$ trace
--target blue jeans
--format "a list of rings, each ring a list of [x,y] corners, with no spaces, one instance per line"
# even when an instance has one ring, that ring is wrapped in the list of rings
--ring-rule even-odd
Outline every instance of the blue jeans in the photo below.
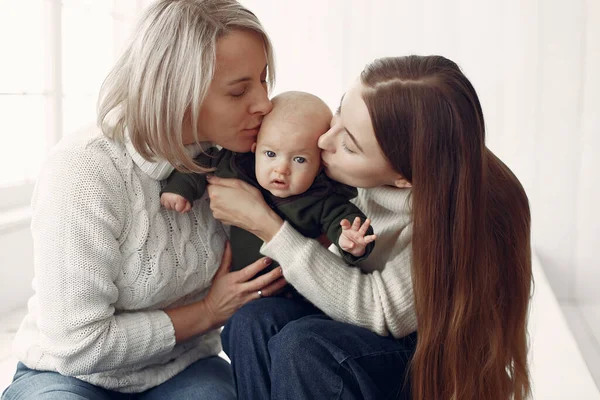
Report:
[[[401,339],[380,336],[364,328],[332,320],[312,305],[303,301],[278,297],[254,300],[236,312],[226,325],[221,335],[224,349],[231,360],[239,399],[399,399],[410,399],[410,387],[407,375],[408,367],[416,346],[416,332]]]
[[[128,394],[104,389],[72,377],[64,376],[54,372],[33,370],[20,363],[12,383],[2,395],[2,400],[26,400],[30,399],[43,400],[81,400],[85,399],[94,400],[157,400],[162,399],[193,400],[209,400],[236,399],[230,365],[220,357],[210,357],[196,362],[177,375],[160,385],[141,393]]]

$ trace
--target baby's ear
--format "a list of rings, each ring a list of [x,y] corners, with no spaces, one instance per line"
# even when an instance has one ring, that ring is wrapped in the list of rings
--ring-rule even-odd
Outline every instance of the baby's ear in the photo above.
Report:
[[[251,152],[255,153],[256,151],[257,143],[255,143],[257,142],[253,143],[251,148]]]

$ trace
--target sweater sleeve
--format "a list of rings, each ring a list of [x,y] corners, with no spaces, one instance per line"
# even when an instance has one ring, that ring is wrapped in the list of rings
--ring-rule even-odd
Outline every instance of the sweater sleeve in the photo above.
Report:
[[[45,166],[37,185],[32,204],[33,208],[32,228],[35,256],[35,274],[34,285],[38,302],[37,323],[41,335],[38,364],[45,365],[49,356],[61,374],[73,376],[100,372],[130,366],[172,350],[175,344],[175,334],[171,319],[161,310],[120,313],[113,307],[119,296],[115,281],[122,263],[119,241],[129,210],[122,177],[109,157],[98,152],[80,148],[55,151]]]
[[[203,196],[206,188],[206,175],[199,173],[187,173],[174,170],[167,179],[165,187],[162,189],[160,194],[167,193],[175,193],[185,198],[188,202],[192,203]]]
[[[350,267],[341,258],[324,248],[315,240],[304,237],[285,222],[275,237],[260,249],[263,254],[278,260],[282,267],[284,276],[300,293],[333,319],[363,327],[383,336],[392,335],[397,338],[403,337],[416,330],[416,319],[410,270],[411,266],[410,226],[403,230],[395,246],[399,248],[383,268],[366,274],[358,268]]]
[[[200,173],[182,172],[175,169],[167,179],[165,185],[159,194],[168,193],[174,193],[183,197],[191,203],[200,198],[204,195],[206,188],[206,174]],[[215,147],[207,149],[205,152],[200,153],[194,160],[196,164],[209,168],[220,168],[227,165],[227,161],[223,156],[228,152],[225,150],[220,151]]]

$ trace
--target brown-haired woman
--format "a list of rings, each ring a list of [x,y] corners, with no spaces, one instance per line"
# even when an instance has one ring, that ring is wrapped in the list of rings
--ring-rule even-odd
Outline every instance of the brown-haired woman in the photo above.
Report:
[[[378,240],[373,254],[358,268],[350,268],[316,241],[304,238],[268,208],[254,189],[236,180],[212,179],[209,190],[215,217],[255,232],[265,243],[261,252],[279,261],[286,279],[313,304],[273,297],[249,303],[232,316],[222,335],[224,347],[232,360],[239,398],[316,398],[511,399],[525,399],[530,393],[527,359],[527,314],[531,288],[530,217],[527,197],[516,176],[486,147],[482,109],[473,87],[454,62],[439,56],[377,59],[366,68],[344,96],[330,130],[321,137],[322,158],[327,174],[335,180],[361,188],[356,202],[378,229]]]

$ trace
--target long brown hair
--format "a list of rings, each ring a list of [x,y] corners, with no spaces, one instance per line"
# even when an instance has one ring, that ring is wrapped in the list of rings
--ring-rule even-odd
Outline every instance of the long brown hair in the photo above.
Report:
[[[441,56],[381,58],[367,66],[361,75],[363,94],[379,144],[393,168],[412,183],[413,245],[412,273],[418,328],[418,343],[411,365],[412,399],[427,400],[524,399],[531,395],[527,361],[527,318],[531,287],[530,212],[527,197],[519,181],[506,165],[485,146],[485,130],[482,109],[474,88],[455,63]]]

